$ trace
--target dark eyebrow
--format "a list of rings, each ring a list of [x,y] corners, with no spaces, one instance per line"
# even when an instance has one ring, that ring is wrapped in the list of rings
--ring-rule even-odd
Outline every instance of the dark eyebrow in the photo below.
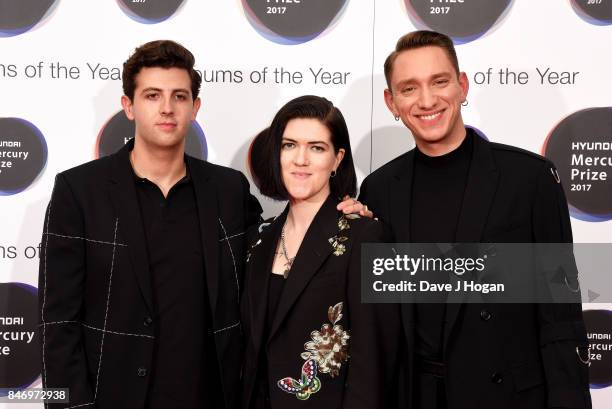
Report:
[[[429,81],[434,80],[440,78],[444,78],[451,77],[453,73],[445,71],[444,71],[442,72],[436,73],[430,76],[428,80]],[[404,86],[416,83],[419,82],[414,79],[410,78],[401,81],[395,85],[397,88],[401,88]]]
[[[453,75],[449,72],[441,72],[443,73],[439,73],[432,76],[431,78],[434,79],[451,77]]]
[[[408,80],[403,80],[396,84],[396,87],[400,88],[406,85],[408,85],[416,82],[415,80],[411,79],[406,79]]]
[[[162,92],[162,89],[154,87],[150,87],[143,90],[142,89],[142,93],[154,91],[155,92]],[[178,93],[180,92],[189,94],[190,91],[188,89],[178,88],[180,89],[176,89],[172,90],[172,93]]]
[[[151,87],[143,89],[141,93],[151,92],[152,91],[159,92],[163,91],[161,89],[153,87]]]
[[[327,142],[323,141],[309,141],[308,144],[312,145],[319,144],[323,144],[327,146],[329,146],[329,144]],[[297,141],[290,138],[284,137],[281,139],[284,141],[295,143],[297,143]]]

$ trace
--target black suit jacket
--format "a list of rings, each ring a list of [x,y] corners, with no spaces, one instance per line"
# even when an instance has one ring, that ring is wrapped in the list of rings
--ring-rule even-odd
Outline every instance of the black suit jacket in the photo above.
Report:
[[[516,409],[523,408],[591,408],[588,380],[588,367],[580,362],[576,347],[587,347],[586,333],[580,304],[497,304],[485,305],[453,303],[447,305],[443,352],[447,365],[446,388],[450,408]],[[457,230],[457,242],[524,243],[563,243],[573,241],[566,201],[553,164],[541,156],[513,147],[485,141],[472,133],[474,143],[471,163]],[[363,181],[359,198],[387,225],[395,242],[410,242],[410,211],[414,149],[376,170]],[[412,376],[415,325],[413,304],[403,304],[402,317],[408,349],[408,371]]]
[[[129,157],[130,144],[117,153],[58,174],[45,218],[40,263],[39,288],[41,312],[42,372],[44,387],[66,387],[70,389],[70,406],[116,409],[142,408],[145,403],[153,354],[155,324],[150,274],[144,232]],[[241,345],[239,307],[239,297],[242,278],[245,231],[248,226],[258,222],[261,209],[256,199],[250,195],[248,183],[243,175],[239,172],[186,156],[186,163],[193,181],[198,211],[212,321],[211,335],[215,341],[223,389],[222,398],[229,409],[238,402]]]
[[[393,407],[395,396],[397,351],[400,335],[399,309],[397,305],[361,304],[360,243],[379,242],[383,237],[380,223],[364,218],[346,219],[336,209],[337,201],[330,197],[322,206],[307,231],[284,287],[270,331],[265,332],[268,286],[273,260],[282,227],[286,219],[288,208],[269,225],[262,227],[260,234],[255,235],[249,253],[245,276],[245,290],[242,303],[242,317],[245,330],[246,346],[244,374],[244,397],[243,408],[249,408],[253,398],[256,379],[262,360],[267,360],[271,408],[386,408]],[[336,323],[349,331],[348,350],[349,360],[341,365],[338,375],[333,378],[319,367],[320,390],[301,402],[296,396],[279,389],[277,382],[288,376],[300,381],[301,366],[306,362],[300,355],[305,351],[305,343],[312,340],[311,331],[321,331],[324,324],[333,325],[328,318],[328,309],[343,301],[342,318]],[[348,228],[341,228],[339,222],[341,218],[346,221]]]

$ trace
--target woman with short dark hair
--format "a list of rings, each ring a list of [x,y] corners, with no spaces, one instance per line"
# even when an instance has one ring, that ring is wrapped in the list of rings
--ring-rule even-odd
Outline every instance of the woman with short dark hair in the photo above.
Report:
[[[335,208],[342,196],[356,194],[356,179],[347,127],[341,112],[328,100],[314,96],[303,96],[290,101],[275,116],[270,127],[260,133],[251,147],[250,166],[255,183],[263,194],[274,199],[289,201],[284,212],[273,220],[263,224],[251,234],[242,302],[242,320],[247,344],[243,372],[244,384],[243,409],[283,408],[389,408],[395,404],[396,359],[399,339],[399,307],[389,304],[362,304],[360,288],[361,243],[383,241],[383,229],[379,222],[356,215],[344,215]]]

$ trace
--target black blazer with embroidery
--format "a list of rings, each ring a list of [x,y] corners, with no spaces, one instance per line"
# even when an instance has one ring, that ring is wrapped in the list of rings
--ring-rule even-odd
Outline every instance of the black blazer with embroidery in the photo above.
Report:
[[[133,177],[128,157],[133,141],[116,154],[85,164],[58,174],[45,218],[40,261],[39,290],[41,313],[42,374],[44,387],[70,388],[70,406],[92,407],[108,409],[135,409],[144,408],[153,356],[155,319],[153,314],[151,281],[144,234]],[[247,179],[239,172],[186,156],[186,161],[193,182],[198,210],[207,284],[213,325],[210,336],[214,336],[223,388],[221,399],[227,408],[234,408],[238,403],[242,346],[239,318],[239,297],[243,271],[246,227],[260,222],[261,206],[250,193]],[[48,407],[67,407],[52,404]]]
[[[588,346],[580,304],[468,304],[452,303],[447,305],[443,350],[447,366],[446,387],[449,408],[564,408],[585,409],[591,407],[588,379],[588,366],[581,362],[576,348]],[[512,243],[571,243],[572,236],[567,203],[553,164],[545,158],[519,148],[485,141],[469,130],[474,140],[472,158],[457,230],[457,242]],[[359,198],[385,223],[394,242],[410,242],[410,212],[414,150],[411,150],[375,171],[363,181]],[[402,304],[402,320],[406,339],[409,374],[413,368],[414,334],[415,328],[413,304]],[[414,376],[410,376],[408,390],[414,386]]]
[[[269,333],[265,332],[268,284],[276,248],[288,209],[268,225],[263,225],[251,241],[245,275],[245,290],[242,301],[242,321],[244,326],[246,347],[244,371],[243,409],[250,408],[254,398],[255,386],[262,361],[266,362],[271,408],[393,408],[396,393],[395,388],[397,350],[400,336],[399,309],[397,305],[383,304],[361,304],[360,243],[383,241],[382,224],[369,219],[345,217],[336,210],[337,201],[330,196],[317,213],[304,238],[287,279]],[[336,353],[325,354],[325,333],[336,348]],[[327,363],[325,357],[332,358]]]

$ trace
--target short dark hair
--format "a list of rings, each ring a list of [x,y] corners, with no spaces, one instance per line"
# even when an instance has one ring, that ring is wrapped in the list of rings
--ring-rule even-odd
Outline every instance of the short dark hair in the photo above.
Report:
[[[181,45],[171,40],[155,40],[147,43],[136,48],[134,52],[123,65],[122,82],[123,80],[123,93],[133,101],[136,84],[136,77],[142,68],[160,67],[163,68],[176,68],[185,69],[190,76],[192,97],[195,100],[199,94],[202,78],[199,72],[194,69],[195,59],[192,53],[187,49]]]
[[[446,35],[438,32],[425,30],[421,30],[408,33],[399,38],[396,44],[395,50],[389,54],[384,63],[384,73],[388,89],[391,90],[391,78],[393,71],[393,66],[396,59],[401,52],[414,49],[430,46],[440,47],[446,52],[457,74],[460,74],[458,60],[452,39]]]
[[[342,113],[328,100],[319,96],[306,95],[291,100],[280,109],[275,116],[270,126],[259,133],[253,142],[250,149],[250,170],[256,185],[262,194],[276,200],[289,200],[289,195],[282,179],[280,159],[282,139],[287,124],[291,119],[302,118],[309,118],[318,119],[331,133],[331,142],[336,153],[342,148],[346,152],[336,171],[336,176],[330,179],[330,192],[336,199],[347,195],[355,197],[357,180],[353,160],[348,129]]]

